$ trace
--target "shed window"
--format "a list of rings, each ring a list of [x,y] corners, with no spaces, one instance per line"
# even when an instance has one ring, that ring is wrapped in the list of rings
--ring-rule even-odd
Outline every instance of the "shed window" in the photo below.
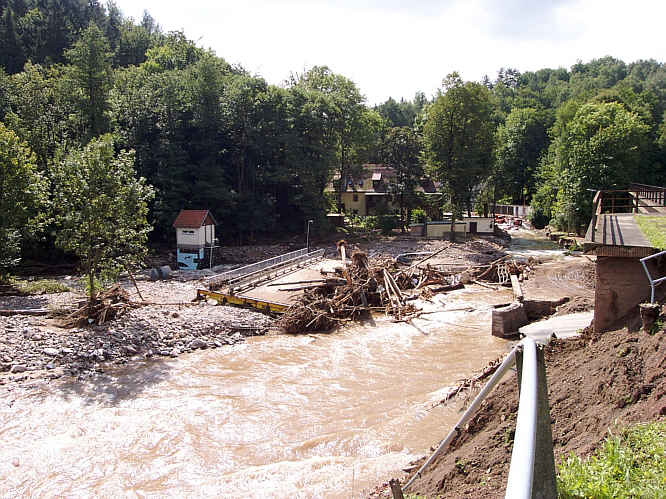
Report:
[[[358,202],[358,194],[353,194],[353,200],[354,202]]]

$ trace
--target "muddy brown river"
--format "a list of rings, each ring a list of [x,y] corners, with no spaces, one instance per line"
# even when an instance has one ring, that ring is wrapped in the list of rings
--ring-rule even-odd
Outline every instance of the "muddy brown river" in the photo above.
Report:
[[[490,305],[510,301],[511,290],[496,292],[474,287],[435,297],[431,310],[453,310],[422,316],[411,325],[379,319],[330,334],[258,337],[233,347],[191,353],[174,359],[135,363],[83,382],[59,381],[26,391],[0,391],[0,437],[3,449],[0,464],[0,495],[4,497],[34,496],[101,497],[364,497],[368,489],[400,473],[400,469],[445,436],[460,415],[457,405],[431,407],[445,395],[446,389],[508,351],[511,345],[490,335]]]

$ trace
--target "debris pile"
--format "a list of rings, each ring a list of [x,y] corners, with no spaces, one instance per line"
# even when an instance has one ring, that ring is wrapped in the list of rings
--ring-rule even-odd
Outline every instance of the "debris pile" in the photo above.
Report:
[[[121,316],[130,309],[142,305],[139,303],[131,302],[129,293],[117,284],[116,284],[99,293],[93,302],[88,301],[81,307],[72,313],[61,319],[60,324],[63,327],[74,327],[94,323],[101,325],[108,321]]]
[[[513,260],[506,256],[485,265],[447,265],[432,266],[424,262],[436,254],[435,253],[406,268],[403,260],[385,256],[368,257],[365,252],[355,251],[346,264],[335,269],[333,278],[325,278],[318,281],[296,282],[289,284],[308,284],[297,288],[282,289],[286,291],[304,290],[304,295],[284,313],[278,324],[288,333],[299,333],[330,330],[340,323],[354,320],[371,311],[383,311],[388,315],[393,315],[396,321],[408,321],[419,315],[419,311],[410,301],[418,298],[429,300],[435,294],[462,288],[471,282],[491,287],[478,281],[510,286],[510,274],[519,275],[521,280],[527,277],[534,262],[522,263]],[[342,240],[338,245],[338,253],[344,253],[345,244]]]

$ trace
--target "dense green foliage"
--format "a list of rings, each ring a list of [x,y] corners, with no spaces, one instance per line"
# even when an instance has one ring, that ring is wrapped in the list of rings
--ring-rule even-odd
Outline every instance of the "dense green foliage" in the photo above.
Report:
[[[0,0],[0,121],[31,149],[40,178],[51,179],[61,160],[102,134],[111,133],[115,149],[134,150],[134,171],[156,189],[148,214],[155,241],[173,241],[172,221],[181,208],[211,209],[221,226],[217,229],[223,244],[247,242],[257,237],[301,233],[307,219],[314,219],[313,231],[326,232],[326,211],[338,208],[322,194],[334,177],[341,183],[365,163],[389,163],[401,172],[394,193],[402,213],[419,205],[433,217],[443,208],[456,212],[498,201],[533,204],[536,219],[580,230],[589,216],[591,194],[586,189],[623,186],[628,181],[656,184],[666,183],[666,67],[660,61],[638,61],[630,64],[608,57],[564,68],[523,73],[511,68],[500,70],[495,81],[465,82],[458,76],[447,79],[433,100],[418,91],[413,100],[389,100],[370,109],[355,83],[325,66],[315,66],[277,87],[193,43],[181,32],[164,33],[147,12],[140,20],[126,19],[112,1],[104,5],[96,0]],[[427,206],[413,196],[413,186],[423,167],[439,181],[445,196],[435,201],[441,206]],[[52,224],[42,245],[52,244],[57,227]],[[411,144],[403,152],[393,146],[407,138]],[[49,199],[58,198],[57,185],[51,182]]]
[[[8,269],[17,264],[19,259],[21,244],[24,239],[34,234],[39,225],[39,220],[46,207],[46,182],[36,169],[34,156],[29,150],[26,144],[20,140],[13,132],[0,123],[0,281],[6,279]]]
[[[558,497],[565,499],[574,498],[663,498],[666,481],[666,423],[662,422],[636,425],[622,430],[616,435],[611,435],[594,455],[584,460],[572,454],[560,464],[558,479]]]
[[[394,168],[396,176],[396,182],[393,186],[395,192],[391,193],[395,196],[399,208],[401,227],[411,218],[409,212],[418,205],[418,199],[416,193],[416,188],[420,179],[423,175],[423,170],[420,159],[420,153],[422,148],[419,135],[411,128],[403,126],[390,128],[387,132],[381,147],[381,156],[382,162]]]

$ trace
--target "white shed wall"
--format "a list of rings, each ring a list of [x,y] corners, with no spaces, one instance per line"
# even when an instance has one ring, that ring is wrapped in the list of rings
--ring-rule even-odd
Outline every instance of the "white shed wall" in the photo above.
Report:
[[[205,242],[205,236],[204,227],[196,229],[196,228],[176,228],[177,240],[177,245],[179,246],[183,245],[190,246],[204,246]]]

